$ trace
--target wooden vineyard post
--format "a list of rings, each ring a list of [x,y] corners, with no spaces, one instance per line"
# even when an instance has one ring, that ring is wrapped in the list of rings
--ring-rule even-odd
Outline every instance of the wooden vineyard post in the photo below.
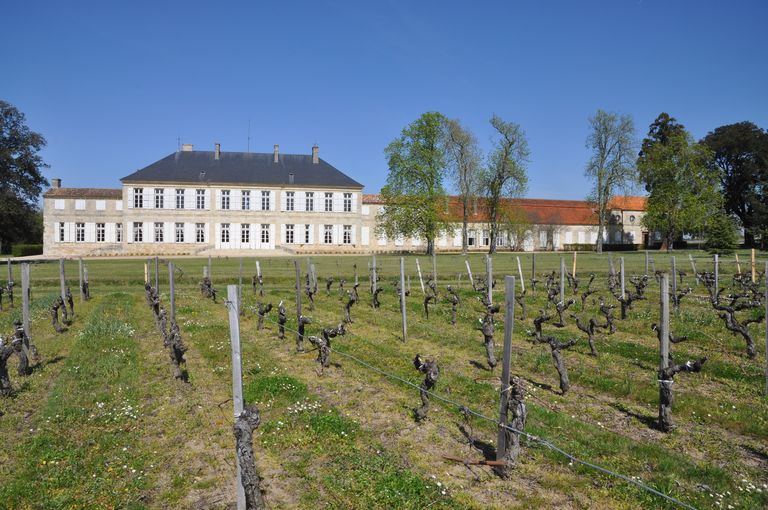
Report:
[[[645,250],[645,275],[648,276],[648,250]]]
[[[238,313],[242,316],[244,312],[242,305],[242,289],[243,267],[243,259],[241,256],[239,259],[238,289]]]
[[[500,411],[499,426],[497,438],[497,448],[496,461],[503,461],[506,451],[506,440],[505,427],[507,424],[507,408],[509,396],[509,389],[511,365],[511,347],[514,322],[515,280],[515,276],[505,276],[505,319],[502,370],[500,393]]]
[[[154,267],[155,271],[154,272],[155,288],[158,294],[158,296],[160,291],[159,286],[159,260],[157,256],[154,259]]]
[[[560,302],[565,304],[565,266],[564,257],[560,256]]]
[[[719,256],[718,254],[714,254],[714,276],[715,280],[714,285],[715,296],[716,296],[719,289]]]
[[[243,411],[242,373],[240,342],[238,288],[234,285],[227,285],[228,301],[228,309],[230,332],[232,364],[232,390],[234,413],[234,418],[237,419]],[[238,457],[236,455],[236,468],[237,510],[246,510],[244,486],[242,486],[241,471]]]
[[[474,288],[474,282],[470,266],[469,261],[468,259],[465,259],[465,263],[468,274],[472,287]]]
[[[22,263],[21,266],[22,304],[22,323],[25,334],[27,338],[31,338],[30,329],[30,309],[29,311],[30,303],[29,297],[30,293],[29,291],[30,285],[30,269],[28,263]],[[26,342],[23,346],[27,355],[28,355]]]
[[[531,275],[531,279],[534,280],[536,276],[536,256],[535,252],[532,252],[532,256]]]
[[[524,280],[522,272],[520,257],[516,255],[518,271],[520,282],[521,288],[521,292],[525,292]]]
[[[9,284],[13,282],[12,269],[11,259],[7,257],[7,271],[8,273],[7,280]]]
[[[493,288],[492,281],[493,281],[492,274],[492,258],[489,254],[486,257],[486,271],[487,293],[488,303],[492,305],[492,286]]]
[[[436,254],[433,247],[432,260],[433,278],[436,285],[438,280],[436,259]]]
[[[577,253],[575,250],[573,253],[572,271],[572,275],[575,279],[577,272]]]
[[[65,259],[60,257],[59,262],[60,289],[60,294],[63,301],[65,303],[67,302],[66,297],[66,290],[65,267]]]
[[[83,269],[83,279],[86,286],[88,286],[89,290],[89,294],[90,296],[89,278],[88,271],[88,267],[86,264]]]
[[[612,254],[609,253],[608,255],[609,271],[609,275],[616,275],[615,270]]]
[[[402,323],[402,330],[403,342],[407,341],[407,331],[406,304],[406,296],[404,264],[404,259],[402,256],[400,259],[400,303]]]
[[[740,277],[741,273],[741,269],[740,262],[739,258],[738,253],[735,253],[735,260],[737,271],[737,273]]]
[[[301,299],[300,267],[299,266],[298,260],[294,259],[295,281],[295,296],[296,306],[297,328],[297,345],[301,345],[301,341],[303,340],[298,332],[302,328],[298,327],[301,323],[302,308]]]
[[[79,285],[80,293],[79,291],[80,299],[81,304],[85,299],[84,291],[83,286],[83,261],[81,256],[78,260],[79,265],[78,270],[79,268]]]
[[[316,267],[314,263],[310,264],[310,283],[313,288],[317,288],[317,278]]]
[[[419,279],[421,288],[423,294],[425,294],[425,290],[420,267],[419,259],[417,257],[416,260],[416,266]]]
[[[372,285],[371,283],[372,293],[376,294],[375,293],[377,288],[377,272],[376,261],[376,257],[377,256],[373,255],[372,277]]]
[[[692,270],[695,277],[695,285],[698,285],[699,281],[699,279],[696,268],[695,262],[691,254],[688,255]]]
[[[212,278],[212,262],[211,255],[208,256],[207,272],[207,276],[210,278]]]
[[[146,261],[144,264],[144,283],[146,284],[149,282],[148,277],[148,264]]]
[[[624,257],[620,257],[620,274],[621,296],[623,300],[625,297],[625,274]]]
[[[659,376],[668,367],[669,361],[669,281],[667,273],[661,275],[660,304],[661,302],[660,315],[660,363]],[[659,423],[662,424],[663,408],[663,400],[662,396],[665,384],[671,384],[671,381],[664,381],[659,377],[660,392],[659,411]]]
[[[172,322],[176,319],[175,292],[175,276],[174,272],[175,270],[173,262],[168,262],[169,280],[169,288],[170,310],[170,318]]]
[[[673,254],[671,257],[671,264],[672,294],[677,296],[677,275],[676,262],[676,258]]]
[[[209,273],[208,266],[203,266],[203,278],[209,277]]]
[[[756,255],[755,248],[751,248],[751,279],[752,283],[756,283]],[[768,277],[768,274],[765,276]]]

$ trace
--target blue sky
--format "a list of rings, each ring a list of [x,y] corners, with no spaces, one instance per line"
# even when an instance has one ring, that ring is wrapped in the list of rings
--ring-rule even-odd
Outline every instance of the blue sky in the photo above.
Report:
[[[366,192],[377,192],[385,182],[387,169],[382,149],[422,112],[436,110],[463,121],[489,147],[489,118],[495,113],[524,127],[531,147],[528,197],[582,199],[590,188],[583,175],[588,118],[597,108],[631,114],[640,138],[658,113],[667,110],[699,138],[719,125],[748,120],[768,129],[768,39],[765,35],[768,1],[546,1],[454,2],[447,1],[311,2],[41,2],[29,0],[6,3],[2,9],[0,97],[25,112],[29,126],[48,138],[46,176],[63,178],[65,186],[118,187],[118,179],[176,150],[178,138],[208,151],[219,141],[223,151],[246,151],[249,119],[252,152],[268,152],[276,142],[285,153],[309,153],[313,143],[319,143],[321,157],[366,185]]]

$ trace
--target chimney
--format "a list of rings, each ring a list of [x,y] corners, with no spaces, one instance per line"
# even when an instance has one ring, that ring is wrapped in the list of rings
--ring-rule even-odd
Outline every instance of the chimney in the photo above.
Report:
[[[288,177],[289,184],[294,184],[294,174],[289,172]]]
[[[57,188],[55,189],[61,188],[61,179],[59,178],[55,178],[51,180],[52,184],[52,188]]]
[[[214,146],[215,146],[214,155],[215,160],[219,160],[220,159],[220,155],[221,149],[220,151],[221,144],[219,143],[215,143]]]
[[[191,152],[193,149],[193,144],[182,144],[182,151],[187,152]]]
[[[314,144],[312,148],[312,163],[314,164],[318,164],[319,162],[319,148],[317,144]]]
[[[274,146],[274,157],[273,161],[274,163],[278,163],[279,161],[279,146],[280,145],[276,144]]]

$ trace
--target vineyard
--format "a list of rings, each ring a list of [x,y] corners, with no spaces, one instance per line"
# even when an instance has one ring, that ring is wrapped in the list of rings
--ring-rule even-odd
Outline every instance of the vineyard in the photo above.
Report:
[[[260,422],[253,424],[253,456],[267,508],[764,508],[768,506],[768,400],[766,393],[765,260],[757,260],[753,283],[748,252],[715,260],[702,252],[676,254],[674,275],[668,254],[609,254],[582,254],[496,254],[489,264],[483,255],[404,256],[392,256],[362,257],[260,258],[233,258],[158,260],[156,277],[154,259],[86,260],[88,300],[79,293],[79,260],[67,260],[63,265],[72,300],[62,290],[59,261],[29,264],[29,339],[12,343],[22,316],[21,266],[13,264],[14,302],[2,301],[0,362],[7,365],[9,386],[0,399],[0,508],[233,508],[237,498],[230,316],[238,316],[244,402],[257,408]],[[511,341],[511,410],[506,446],[508,465],[496,464],[504,335],[506,276],[515,276],[514,326]],[[663,285],[669,285],[669,332],[660,312]],[[667,370],[659,372],[663,346],[669,347]],[[240,299],[228,298],[227,285],[240,285]],[[303,320],[297,314],[297,267]],[[17,368],[16,358],[28,357],[28,368]],[[667,401],[660,421],[660,387]]]

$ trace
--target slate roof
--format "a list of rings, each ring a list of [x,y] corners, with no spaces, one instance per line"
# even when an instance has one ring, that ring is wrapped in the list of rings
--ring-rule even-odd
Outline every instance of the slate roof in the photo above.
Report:
[[[510,207],[523,211],[531,224],[572,225],[598,225],[594,204],[587,201],[520,198],[518,199],[503,199],[501,208]],[[609,202],[609,209],[618,209],[630,211],[645,211],[645,197],[631,196],[617,196]],[[453,221],[462,221],[462,205],[461,198],[457,196],[451,196],[448,200],[448,206],[447,217]],[[485,222],[489,219],[484,199],[479,199],[476,209],[470,204],[469,222]],[[383,204],[382,196],[375,194],[363,194],[363,204]]]
[[[86,199],[111,199],[122,200],[122,189],[94,188],[51,188],[43,194],[43,198],[63,198]]]
[[[289,185],[289,174],[293,172],[294,178],[293,184],[297,186],[311,186],[363,188],[363,185],[352,179],[322,159],[316,164],[312,164],[312,155],[280,154],[278,163],[273,162],[273,153],[221,152],[217,161],[213,151],[178,151],[121,179],[122,182],[158,182],[236,184]]]

